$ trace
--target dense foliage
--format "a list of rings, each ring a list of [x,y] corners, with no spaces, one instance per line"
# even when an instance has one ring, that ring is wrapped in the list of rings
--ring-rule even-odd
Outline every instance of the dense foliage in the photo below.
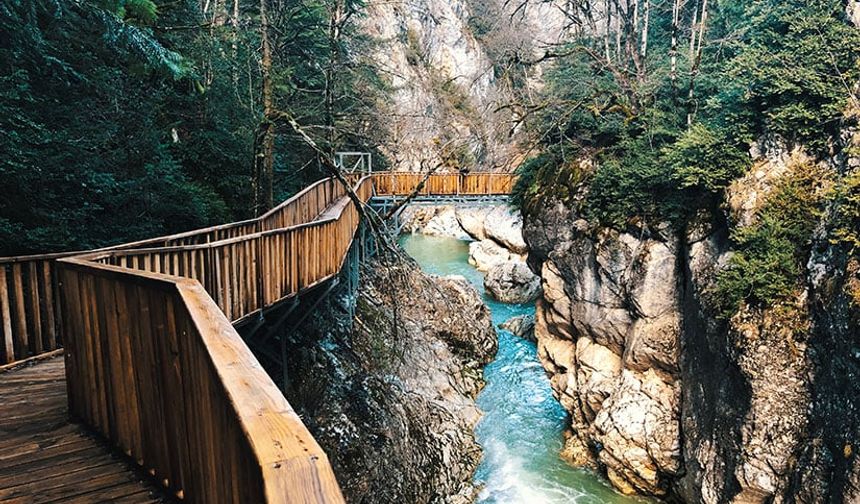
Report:
[[[824,211],[824,203],[830,193],[830,174],[819,166],[807,162],[791,167],[791,173],[780,181],[768,198],[755,223],[734,230],[732,238],[735,244],[735,249],[726,268],[719,272],[716,287],[716,304],[727,317],[735,313],[743,301],[755,307],[782,301],[790,301],[799,289],[800,278],[810,250],[813,230]]]
[[[843,115],[852,83],[860,77],[857,61],[860,51],[860,33],[847,22],[840,0],[816,0],[812,2],[767,0],[754,2],[711,2],[699,66],[683,47],[675,50],[678,71],[671,72],[671,14],[668,4],[654,7],[656,20],[650,24],[650,46],[637,76],[625,77],[631,71],[621,62],[601,55],[601,37],[576,41],[551,70],[545,97],[547,104],[530,124],[542,146],[542,162],[557,166],[585,156],[595,159],[597,168],[592,178],[596,187],[589,205],[594,217],[618,227],[629,217],[679,218],[678,212],[690,202],[706,202],[746,169],[750,162],[747,152],[752,142],[764,135],[782,138],[788,145],[801,144],[817,153],[825,153]],[[526,163],[523,171],[538,168],[540,164]],[[688,13],[697,2],[684,3]]]
[[[353,26],[363,5],[339,0],[280,0],[217,2],[138,0],[14,0],[0,3],[0,66],[5,70],[0,77],[0,207],[0,255],[90,248],[248,217],[255,213],[253,169],[259,126],[266,121],[261,102],[261,5],[268,5],[268,29],[272,50],[269,72],[275,109],[295,116],[324,149],[363,150],[369,131],[377,134],[371,109],[380,93],[378,79],[360,55],[368,43],[355,34]],[[273,192],[276,202],[322,174],[315,153],[280,123],[275,131]],[[338,15],[338,38],[330,37],[330,20]],[[330,121],[325,111],[339,111]],[[356,98],[360,95],[368,96],[367,105]]]
[[[845,122],[845,111],[860,73],[860,31],[848,22],[841,0],[780,0],[692,2],[674,1],[650,4],[650,24],[643,23],[641,15],[612,11],[613,2],[585,2],[590,8],[581,15],[580,24],[588,27],[590,13],[610,10],[618,23],[607,36],[602,26],[570,43],[553,64],[543,96],[528,124],[540,154],[520,166],[521,180],[515,198],[527,212],[536,198],[553,191],[553,173],[580,172],[575,179],[585,181],[579,192],[562,187],[561,200],[585,192],[585,199],[576,202],[593,221],[623,230],[632,219],[648,222],[669,221],[682,230],[691,216],[700,209],[716,209],[728,184],[746,172],[752,163],[749,151],[760,140],[790,148],[797,145],[821,159],[833,154],[834,139]],[[753,227],[735,232],[732,238],[739,252],[720,282],[724,306],[736,306],[740,300],[758,304],[773,302],[796,286],[803,247],[809,240],[809,207],[786,209],[773,202]],[[781,192],[776,200],[792,199]]]

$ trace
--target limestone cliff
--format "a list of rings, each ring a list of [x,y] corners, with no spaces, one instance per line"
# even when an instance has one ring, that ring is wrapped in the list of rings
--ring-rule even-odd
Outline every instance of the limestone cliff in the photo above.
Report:
[[[858,161],[846,157],[817,163],[795,150],[762,153],[753,170],[728,189],[724,208],[704,213],[680,233],[667,226],[632,225],[623,231],[601,228],[561,203],[549,201],[526,217],[525,236],[530,248],[530,264],[542,276],[543,297],[538,303],[536,333],[540,356],[558,397],[571,414],[571,432],[563,454],[574,463],[603,469],[616,487],[624,491],[678,497],[687,502],[721,503],[805,502],[859,502],[860,391],[856,378],[860,369],[860,313],[849,284],[857,281],[857,264],[832,237],[832,207],[820,217],[801,287],[793,301],[763,309],[743,306],[729,317],[716,312],[712,298],[716,274],[733,253],[728,230],[754,224],[763,201],[779,182],[813,166],[822,179],[838,181],[857,169]]]
[[[482,456],[472,431],[481,414],[473,401],[482,386],[482,368],[495,354],[497,342],[488,311],[475,289],[465,279],[428,277],[411,260],[390,265],[376,264],[364,271],[363,285],[353,301],[345,291],[332,298],[298,332],[288,335],[289,375],[290,384],[287,396],[317,440],[328,454],[339,482],[349,503],[462,503],[473,501],[472,475]],[[344,307],[356,301],[356,315],[352,320]]]
[[[552,1],[529,4],[513,13],[514,6],[501,0],[410,0],[406,2],[370,2],[363,22],[363,31],[375,41],[374,60],[381,78],[390,89],[391,109],[389,113],[391,137],[382,149],[394,167],[403,170],[426,170],[439,164],[456,169],[512,169],[518,163],[516,109],[507,106],[517,95],[529,93],[540,84],[541,66],[519,64],[512,70],[505,62],[537,60],[548,45],[564,38],[564,15],[559,3]]]

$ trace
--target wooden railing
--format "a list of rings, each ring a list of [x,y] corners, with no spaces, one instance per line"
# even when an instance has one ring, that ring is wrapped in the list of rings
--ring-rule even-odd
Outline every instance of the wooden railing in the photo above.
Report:
[[[62,325],[67,334],[66,365],[70,411],[105,436],[154,474],[164,485],[189,501],[204,503],[233,502],[323,503],[344,501],[327,458],[266,372],[262,369],[231,324],[196,281],[100,264],[73,258],[60,261],[59,272],[64,318]]]
[[[406,172],[381,172],[372,174],[376,194],[383,195],[405,196],[411,194],[422,180],[427,179],[418,195],[499,195],[510,194],[515,178],[512,174],[504,173],[471,173],[467,174],[447,173],[434,173],[427,178],[426,174]]]
[[[116,264],[146,271],[161,272],[198,279],[206,285],[209,293],[222,292],[218,306],[227,306],[226,297],[234,298],[231,287],[245,286],[236,282],[215,288],[212,282],[219,282],[215,275],[222,275],[222,283],[228,280],[223,270],[223,259],[235,257],[238,242],[246,242],[248,237],[265,230],[271,230],[310,222],[346,194],[340,184],[331,179],[322,179],[258,218],[104,248],[93,252],[80,251],[52,254],[0,258],[0,364],[8,364],[60,348],[62,344],[62,337],[57,328],[59,304],[56,299],[55,261],[64,257],[87,256],[99,257],[101,263]],[[206,250],[222,248],[221,256],[205,268],[202,256]],[[103,258],[124,250],[128,258],[125,263]],[[369,181],[363,186],[368,198],[372,190]],[[244,308],[251,314],[258,306]],[[249,256],[246,252],[237,256],[241,260]],[[196,271],[194,275],[186,275],[185,271]],[[253,262],[248,267],[259,268]],[[174,264],[181,259],[188,261]]]
[[[338,182],[327,178],[312,185],[259,218],[92,251],[0,259],[0,358],[9,363],[65,345],[70,411],[120,447],[172,489],[192,502],[343,502],[326,456],[238,335],[233,326],[336,275],[341,270],[359,223],[359,211]],[[427,179],[420,195],[503,194],[510,191],[514,178],[501,174],[434,174]],[[409,195],[425,177],[409,173],[376,173],[363,177],[350,176],[360,199],[365,202],[375,195]]]
[[[299,204],[283,206],[259,219],[261,224],[271,215],[285,223],[299,215],[315,214],[308,222],[207,243],[167,247],[100,251],[58,261],[63,316],[59,324],[68,341],[66,348],[70,411],[133,457],[172,490],[193,502],[343,502],[326,456],[240,338],[232,324],[339,273],[359,223],[356,204],[336,192],[331,184],[317,184],[318,189],[301,193]],[[366,177],[355,189],[365,201],[371,197],[372,180]]]

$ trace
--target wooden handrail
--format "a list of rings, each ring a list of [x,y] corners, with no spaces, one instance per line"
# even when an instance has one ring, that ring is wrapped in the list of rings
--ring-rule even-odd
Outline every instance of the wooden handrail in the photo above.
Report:
[[[62,325],[69,335],[66,355],[70,410],[147,468],[171,490],[193,502],[265,502],[292,503],[344,502],[327,458],[266,372],[262,369],[233,326],[196,281],[166,275],[98,264],[73,257],[59,260],[59,275],[65,316]]]
[[[256,219],[104,248],[97,251],[0,258],[0,363],[15,361],[66,345],[70,411],[134,457],[168,486],[192,502],[343,502],[328,460],[238,335],[233,326],[340,273],[359,224],[359,211],[337,180],[323,179]],[[511,174],[431,174],[420,193],[424,195],[505,194],[514,183]],[[364,176],[347,176],[363,202],[375,195],[403,196],[412,193],[425,175],[412,173],[374,173]]]
[[[62,335],[57,331],[56,322],[59,318],[59,305],[56,299],[55,261],[65,257],[88,256],[97,253],[111,254],[116,258],[131,250],[140,250],[139,255],[175,248],[176,253],[183,250],[198,250],[256,239],[258,233],[269,234],[289,233],[291,229],[324,225],[328,220],[314,219],[344,196],[344,192],[339,183],[329,178],[316,182],[258,218],[97,249],[91,252],[81,251],[0,258],[0,364],[10,363],[62,347]],[[421,195],[451,195],[508,194],[516,177],[509,174],[491,173],[436,173],[428,177]],[[373,193],[377,195],[405,196],[411,194],[417,184],[424,179],[425,174],[406,172],[374,172],[369,175],[347,174],[347,179],[356,184],[365,177],[370,177],[373,188],[366,186],[365,200]],[[144,263],[139,269],[147,269]]]
[[[66,348],[70,411],[144,465],[169,488],[193,502],[344,502],[327,458],[245,344],[231,323],[278,301],[297,284],[299,290],[334,276],[340,269],[358,225],[358,212],[351,200],[342,197],[324,217],[310,223],[205,244],[149,249],[103,251],[57,261],[64,316],[59,324],[69,341]],[[277,255],[285,256],[283,236],[289,236],[316,260],[292,262],[300,267],[286,272],[287,283],[273,284],[284,276]],[[307,192],[314,201],[295,211],[310,212],[316,204],[337,192]],[[369,196],[370,178],[359,182],[358,192]],[[270,300],[255,285],[266,285]],[[271,282],[258,284],[257,277]]]

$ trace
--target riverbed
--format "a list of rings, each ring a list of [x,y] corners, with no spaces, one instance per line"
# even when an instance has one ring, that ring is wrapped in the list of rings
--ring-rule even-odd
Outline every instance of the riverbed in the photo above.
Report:
[[[478,502],[485,504],[571,504],[643,503],[647,500],[626,497],[614,491],[607,482],[591,471],[574,468],[564,462],[558,455],[563,443],[563,433],[567,424],[567,413],[552,395],[549,382],[538,359],[535,344],[514,335],[498,328],[499,350],[493,361],[484,370],[486,385],[476,400],[484,415],[475,432],[477,440],[484,450],[483,459],[475,475],[476,482],[482,487]],[[415,259],[426,272],[439,275],[462,275],[478,288],[492,313],[492,320],[496,326],[514,316],[534,313],[534,304],[503,304],[487,296],[483,286],[483,274],[468,263],[468,242],[451,238],[416,235],[401,236],[400,242],[407,253]]]

